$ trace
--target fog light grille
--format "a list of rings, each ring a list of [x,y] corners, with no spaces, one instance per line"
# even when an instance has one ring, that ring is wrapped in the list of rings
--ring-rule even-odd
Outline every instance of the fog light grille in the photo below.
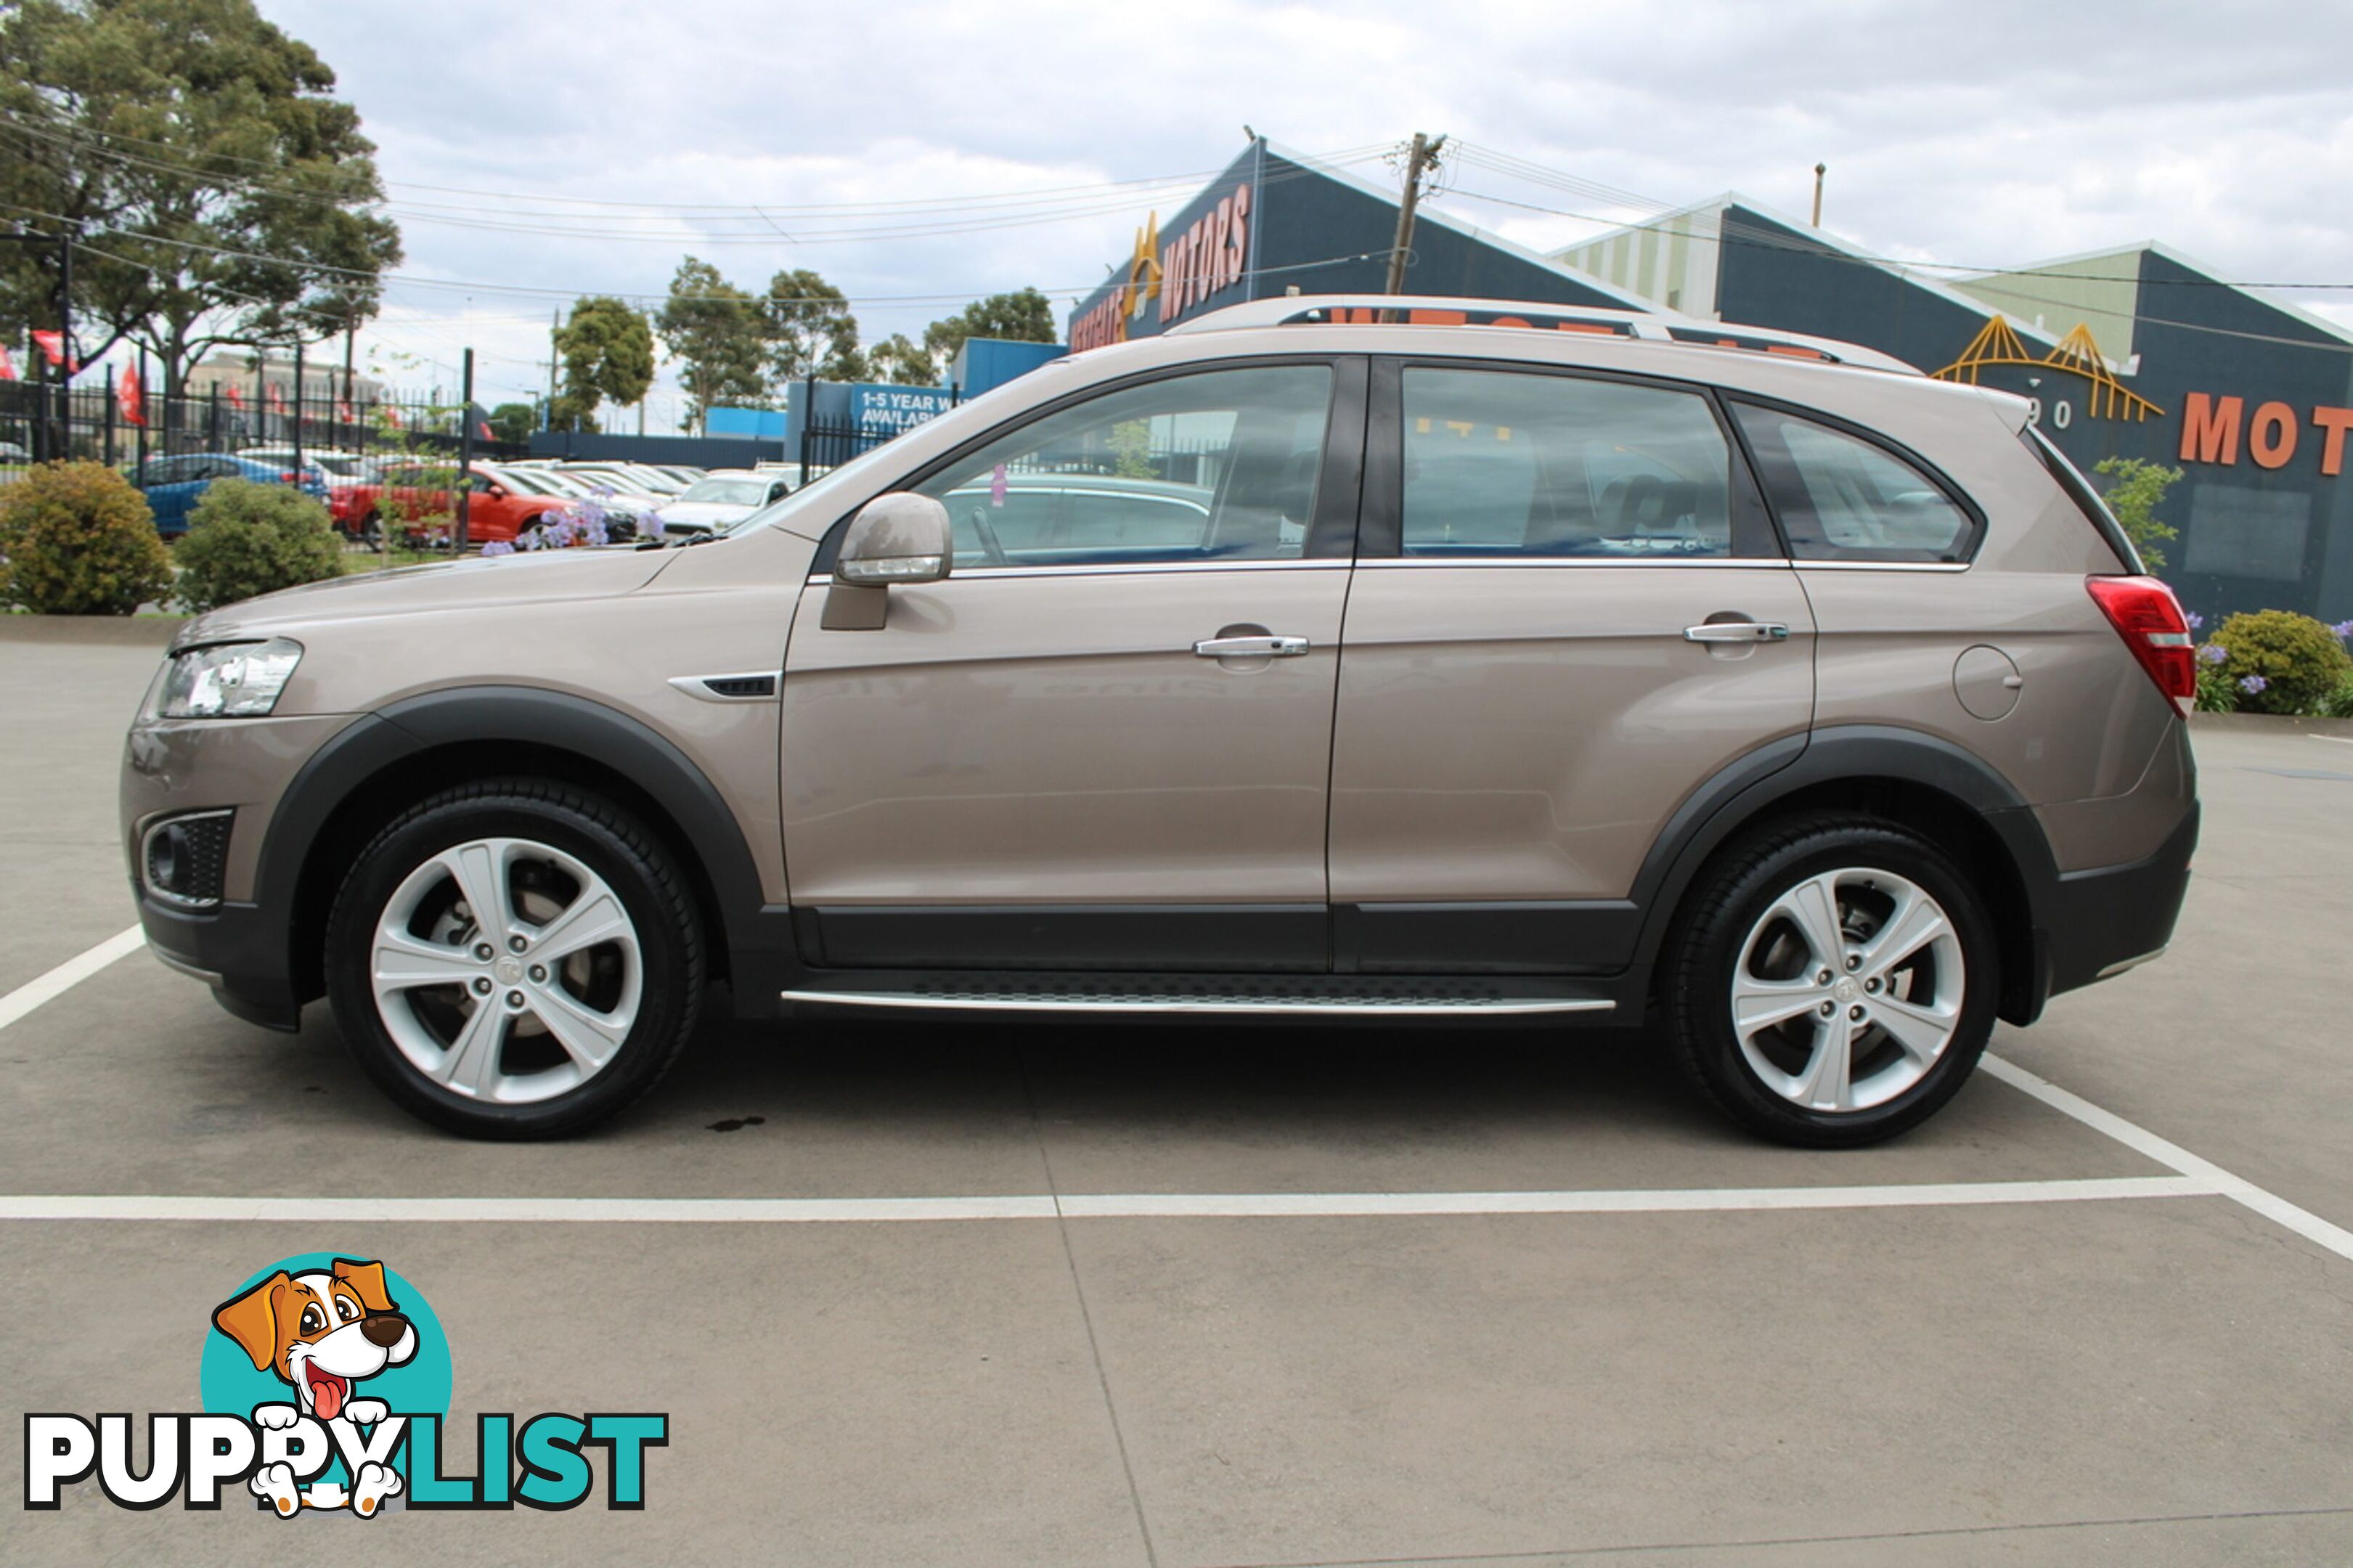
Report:
[[[143,879],[149,893],[163,902],[191,909],[216,907],[221,901],[233,811],[218,810],[169,817],[149,826],[142,839],[141,858]]]

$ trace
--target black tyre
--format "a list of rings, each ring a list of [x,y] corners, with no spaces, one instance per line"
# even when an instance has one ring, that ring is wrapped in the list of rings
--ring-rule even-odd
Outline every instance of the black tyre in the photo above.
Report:
[[[345,878],[328,921],[325,944],[327,991],[340,1030],[363,1068],[400,1105],[421,1119],[468,1136],[516,1139],[564,1136],[605,1120],[648,1091],[673,1064],[694,1028],[706,974],[702,925],[685,881],[665,850],[639,823],[601,797],[553,781],[501,778],[447,790],[402,813],[363,851]]]
[[[1819,1148],[1873,1143],[1915,1126],[1949,1100],[1972,1071],[1990,1036],[2000,988],[1998,949],[1985,902],[1956,863],[1923,837],[1893,824],[1849,816],[1810,816],[1771,824],[1740,837],[1715,858],[1688,892],[1663,954],[1662,1003],[1672,1051],[1683,1073],[1743,1126],[1781,1142]]]

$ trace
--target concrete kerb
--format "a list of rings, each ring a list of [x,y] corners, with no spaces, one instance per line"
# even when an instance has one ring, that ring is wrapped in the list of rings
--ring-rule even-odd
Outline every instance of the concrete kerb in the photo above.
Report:
[[[0,641],[162,647],[167,645],[189,617],[165,615],[144,615],[131,616],[0,614]]]

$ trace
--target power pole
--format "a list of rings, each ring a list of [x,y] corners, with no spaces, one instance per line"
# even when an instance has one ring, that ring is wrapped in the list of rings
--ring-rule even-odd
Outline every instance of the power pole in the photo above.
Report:
[[[1436,165],[1439,153],[1447,138],[1442,134],[1433,140],[1417,131],[1411,142],[1396,234],[1388,263],[1385,294],[1402,294],[1407,259],[1414,234],[1418,204],[1424,173]]]
[[[560,310],[551,310],[551,356],[548,365],[547,411],[546,425],[552,429],[554,423],[554,406],[556,399],[557,368],[561,356],[558,345],[561,318]]]
[[[1811,216],[1811,226],[1820,227],[1824,179],[1826,173],[1826,163],[1819,163],[1814,167],[1815,179]]]

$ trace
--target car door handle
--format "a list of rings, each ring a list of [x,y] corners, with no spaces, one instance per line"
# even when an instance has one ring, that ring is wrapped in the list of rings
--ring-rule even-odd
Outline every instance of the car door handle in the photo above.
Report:
[[[1303,657],[1310,651],[1309,639],[1303,637],[1279,635],[1223,636],[1193,643],[1193,653],[1198,657],[1214,658]]]
[[[1686,627],[1683,634],[1686,640],[1697,643],[1721,643],[1749,644],[1786,640],[1789,634],[1788,626],[1781,623],[1742,621],[1713,622]]]

